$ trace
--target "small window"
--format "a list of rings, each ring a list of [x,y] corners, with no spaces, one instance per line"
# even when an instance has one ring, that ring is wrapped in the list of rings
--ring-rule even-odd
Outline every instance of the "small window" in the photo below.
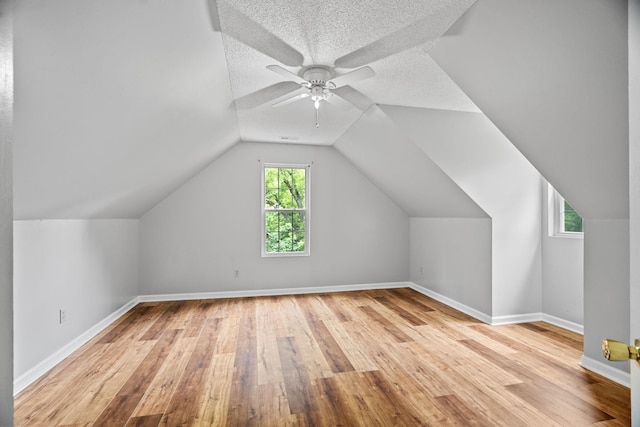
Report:
[[[567,201],[563,199],[563,203],[561,215],[562,215],[561,224],[563,228],[561,231],[571,233],[583,233],[583,226],[582,217],[571,207]]]
[[[310,255],[309,244],[309,189],[310,165],[295,165],[263,164],[262,185],[262,256],[306,256]]]
[[[583,237],[583,222],[582,218],[568,202],[549,184],[549,233],[551,236],[568,237]]]

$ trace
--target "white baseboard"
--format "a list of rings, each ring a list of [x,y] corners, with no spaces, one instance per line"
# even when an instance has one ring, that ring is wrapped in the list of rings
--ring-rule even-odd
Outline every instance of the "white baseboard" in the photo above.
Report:
[[[579,334],[584,336],[584,326],[580,324],[560,318],[550,315],[541,312],[542,317],[541,320],[548,323],[559,327]]]
[[[169,294],[144,295],[140,296],[139,301],[144,302],[175,301],[185,300],[206,299],[234,298],[239,297],[250,297],[307,294],[314,293],[340,292],[364,290],[387,289],[406,287],[410,287],[410,283],[406,282],[389,282],[386,283],[326,286],[318,287],[287,288],[277,289],[228,291],[195,293]]]
[[[593,359],[583,355],[581,359],[580,365],[584,368],[603,376],[617,383],[630,388],[631,381],[630,374],[614,367],[617,364],[627,363],[628,367],[628,361],[624,362],[605,362]]]
[[[551,315],[540,312],[541,313],[533,313],[517,315],[503,316],[496,316],[492,318],[492,325],[499,325],[523,323],[542,321],[559,327],[579,334],[584,335],[584,329],[583,325]]]
[[[302,294],[364,290],[400,288],[409,286],[408,282],[390,282],[386,283],[314,287],[283,289],[197,293],[151,295],[138,296],[133,299],[96,324],[19,377],[15,379],[13,384],[14,396],[23,390],[66,358],[118,319],[137,304],[141,302],[173,301],[186,300],[243,297]]]
[[[491,325],[497,326],[500,325],[505,325],[523,323],[527,323],[541,321],[543,317],[541,313],[526,313],[524,314],[510,315],[496,316],[492,316]]]
[[[19,377],[15,379],[13,384],[14,396],[31,384],[77,350],[83,345],[93,338],[132,308],[140,301],[136,297],[96,324],[35,366]]]
[[[445,296],[412,282],[410,282],[408,286],[416,291],[447,305],[479,320],[485,323],[492,324],[492,317],[480,311],[465,305]]]
[[[524,314],[500,316],[491,316],[473,308],[467,306],[457,301],[410,281],[409,287],[421,293],[447,305],[490,325],[503,325],[541,321],[584,335],[584,330],[583,325],[540,312]]]

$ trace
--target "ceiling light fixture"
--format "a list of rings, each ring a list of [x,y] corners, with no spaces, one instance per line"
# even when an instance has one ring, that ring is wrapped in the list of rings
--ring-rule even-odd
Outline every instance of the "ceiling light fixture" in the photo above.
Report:
[[[315,127],[319,128],[319,122],[318,118],[319,112],[320,102],[328,100],[333,94],[330,89],[335,89],[335,84],[329,80],[331,75],[328,69],[317,67],[308,68],[303,75],[304,80],[306,80],[309,93],[300,95],[302,98],[306,97],[310,97],[314,104],[316,117]]]
[[[308,91],[293,96],[273,104],[274,107],[283,106],[304,98],[309,98],[313,101],[316,113],[316,127],[319,127],[318,116],[321,101],[328,101],[346,110],[351,109],[354,105],[331,91],[354,82],[372,77],[376,74],[370,67],[366,66],[336,77],[330,81],[332,72],[327,68],[323,66],[314,65],[306,69],[301,77],[294,73],[278,65],[268,65],[268,69],[297,83]]]

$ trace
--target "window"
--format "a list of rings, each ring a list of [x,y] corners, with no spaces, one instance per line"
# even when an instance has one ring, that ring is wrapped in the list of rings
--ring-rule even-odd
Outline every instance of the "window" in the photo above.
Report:
[[[582,218],[560,194],[549,184],[549,233],[551,236],[568,237],[583,237],[583,222]]]
[[[309,197],[310,165],[295,165],[263,164],[262,185],[262,256],[290,256],[309,255]]]

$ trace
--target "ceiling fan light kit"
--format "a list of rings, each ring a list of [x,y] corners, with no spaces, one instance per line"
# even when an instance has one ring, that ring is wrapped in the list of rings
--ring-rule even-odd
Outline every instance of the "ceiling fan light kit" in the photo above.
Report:
[[[328,99],[332,96],[332,92],[330,90],[330,85],[326,83],[330,77],[330,73],[327,69],[319,67],[311,67],[304,72],[303,77],[307,82],[305,86],[309,88],[310,98],[314,102],[315,114],[315,127],[319,128],[319,112],[320,102]]]
[[[294,73],[278,65],[268,65],[268,69],[294,82],[307,89],[308,91],[283,100],[274,104],[273,107],[278,107],[306,98],[310,98],[314,105],[316,112],[316,121],[315,126],[319,128],[318,117],[318,112],[321,101],[329,101],[335,94],[336,103],[346,109],[350,109],[354,106],[345,100],[337,101],[338,96],[332,90],[349,84],[353,82],[373,77],[376,73],[370,67],[366,66],[342,75],[338,76],[331,80],[331,70],[325,67],[316,65],[311,66],[305,69],[301,77]]]

